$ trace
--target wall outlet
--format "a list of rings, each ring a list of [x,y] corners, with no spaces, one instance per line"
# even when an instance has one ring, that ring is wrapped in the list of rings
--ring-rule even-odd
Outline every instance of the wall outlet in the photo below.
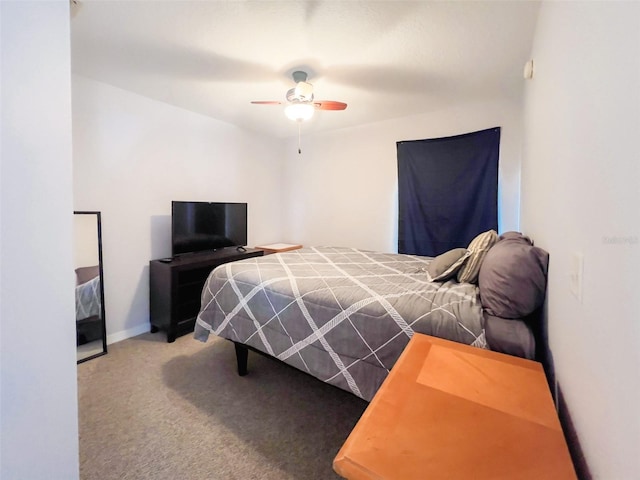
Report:
[[[570,278],[570,290],[580,303],[582,303],[583,275],[583,265],[584,263],[583,254],[575,252],[571,255],[570,270],[569,274]]]

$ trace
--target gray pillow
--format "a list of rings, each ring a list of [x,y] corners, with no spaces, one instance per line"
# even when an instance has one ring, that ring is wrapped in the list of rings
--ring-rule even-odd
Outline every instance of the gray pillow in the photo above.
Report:
[[[467,249],[471,252],[469,258],[464,265],[458,272],[458,281],[461,282],[475,283],[477,280],[479,271],[485,256],[498,239],[497,233],[493,230],[489,230],[478,235],[472,240]]]
[[[429,265],[427,270],[433,282],[434,281],[444,281],[454,276],[456,272],[460,269],[468,257],[470,253],[466,248],[457,248],[448,251],[434,258],[432,262]]]
[[[517,318],[526,317],[542,305],[545,297],[549,254],[544,250],[533,245],[530,239],[517,232],[507,232],[501,236],[499,241],[487,253],[481,266],[478,280],[481,302],[488,314],[504,318]]]
[[[99,265],[84,267],[80,267],[75,269],[77,285],[80,285],[87,282],[91,280],[99,275]]]
[[[491,350],[528,359],[535,359],[535,338],[531,330],[525,322],[521,320],[511,319],[506,319],[489,315],[484,311],[485,329],[485,337],[488,345]]]

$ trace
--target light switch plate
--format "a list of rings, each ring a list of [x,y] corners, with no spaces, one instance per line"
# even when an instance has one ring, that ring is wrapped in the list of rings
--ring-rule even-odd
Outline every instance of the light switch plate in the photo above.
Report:
[[[580,302],[582,302],[583,276],[583,271],[584,259],[582,253],[574,252],[571,257],[570,270],[569,274],[570,278],[570,289],[573,294],[578,300]]]

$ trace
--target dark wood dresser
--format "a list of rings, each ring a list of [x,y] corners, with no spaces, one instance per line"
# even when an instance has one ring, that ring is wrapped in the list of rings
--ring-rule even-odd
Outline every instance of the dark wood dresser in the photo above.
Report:
[[[247,248],[242,251],[233,246],[212,252],[187,254],[171,259],[158,259],[150,261],[150,314],[151,332],[162,330],[167,331],[167,342],[174,342],[177,337],[193,331],[197,314],[200,308],[201,293],[207,277],[214,268],[225,263],[264,255],[263,250]]]

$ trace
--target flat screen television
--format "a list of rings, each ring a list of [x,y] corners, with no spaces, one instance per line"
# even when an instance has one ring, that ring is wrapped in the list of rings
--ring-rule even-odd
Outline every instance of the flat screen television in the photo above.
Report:
[[[188,201],[172,201],[172,255],[174,256],[182,254],[216,250],[228,247],[241,247],[247,245],[247,203],[200,202]]]

